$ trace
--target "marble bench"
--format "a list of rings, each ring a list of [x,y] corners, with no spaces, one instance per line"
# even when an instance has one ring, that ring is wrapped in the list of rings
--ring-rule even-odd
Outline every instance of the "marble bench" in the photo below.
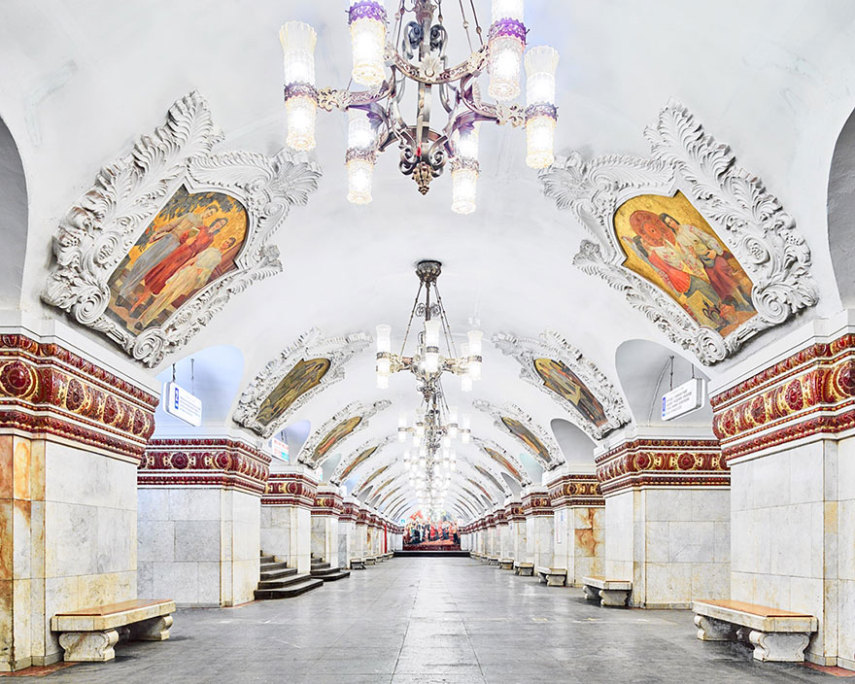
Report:
[[[754,647],[753,656],[755,660],[778,662],[803,662],[805,649],[809,643],[810,635],[818,630],[818,620],[812,615],[730,600],[694,600],[693,604],[694,622],[698,628],[697,637],[702,640],[717,641],[740,640],[750,642]]]
[[[545,582],[549,586],[565,586],[567,574],[567,570],[563,568],[543,567],[537,567],[536,571],[540,578],[541,582]]]
[[[513,570],[514,563],[513,559],[505,558],[499,560],[499,565],[500,569],[505,570]]]
[[[527,563],[515,562],[513,566],[513,570],[515,575],[526,576],[533,576],[534,568],[533,563]]]
[[[364,558],[350,558],[350,570],[360,569],[364,570],[366,565]]]
[[[632,589],[632,583],[628,580],[621,580],[607,579],[601,576],[590,576],[581,578],[586,599],[599,601],[601,606],[606,607],[625,607]]]
[[[169,639],[169,629],[173,623],[172,613],[177,609],[174,600],[132,600],[119,603],[60,613],[53,616],[50,622],[51,630],[60,633],[59,642],[64,651],[64,661],[69,662],[106,662],[115,658],[114,646],[122,637],[130,640],[161,641]]]
[[[364,560],[365,565],[372,565],[372,566],[377,564],[377,558],[375,557],[365,557]]]
[[[498,567],[499,565],[499,558],[497,557],[488,557],[488,563],[489,565]]]

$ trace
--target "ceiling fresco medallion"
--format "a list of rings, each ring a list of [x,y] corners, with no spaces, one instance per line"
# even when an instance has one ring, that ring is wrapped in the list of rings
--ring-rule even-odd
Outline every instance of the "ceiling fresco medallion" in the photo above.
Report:
[[[330,482],[335,485],[339,485],[353,475],[355,471],[367,462],[370,458],[375,457],[374,463],[377,463],[376,458],[380,456],[382,450],[390,444],[397,441],[397,434],[393,434],[381,439],[373,438],[367,441],[347,455],[342,457],[330,477]]]
[[[368,405],[358,401],[349,404],[335,414],[318,429],[312,433],[301,448],[296,460],[313,468],[320,467],[332,454],[334,448],[353,433],[366,427],[371,417],[391,406],[391,402],[387,400],[381,400]]]
[[[551,470],[559,465],[563,464],[565,460],[556,442],[548,433],[535,423],[534,419],[517,406],[509,402],[501,407],[483,400],[475,400],[472,405],[477,409],[489,414],[494,418],[496,427],[511,434],[525,445],[527,449],[544,470]]]
[[[661,112],[656,126],[644,131],[652,151],[651,158],[611,155],[585,160],[576,152],[540,174],[545,196],[553,198],[560,209],[571,210],[595,240],[583,240],[572,263],[586,273],[598,276],[623,293],[631,305],[640,310],[675,343],[693,352],[702,363],[710,365],[729,357],[758,332],[780,324],[799,311],[818,303],[818,290],[810,269],[810,250],[791,217],[757,177],[738,166],[731,150],[711,137],[684,106],[671,101]]]
[[[138,139],[131,152],[102,168],[95,183],[61,220],[53,245],[55,259],[42,299],[66,312],[78,323],[102,333],[143,364],[152,367],[198,332],[235,294],[283,269],[272,237],[287,217],[291,204],[305,205],[321,174],[314,164],[298,160],[285,150],[272,157],[243,151],[213,153],[214,146],[222,140],[212,121],[207,102],[195,91],[172,104],[165,124]]]
[[[304,333],[264,366],[243,392],[233,415],[233,421],[267,438],[279,431],[294,413],[308,401],[329,386],[343,379],[345,364],[356,354],[368,347],[372,339],[367,334],[359,332],[342,337],[324,338],[318,329],[312,328]]]
[[[598,440],[631,421],[631,416],[620,393],[595,364],[585,357],[582,352],[555,332],[547,330],[535,338],[521,338],[509,333],[498,333],[490,339],[503,353],[516,359],[521,365],[520,377],[545,392],[569,414],[572,421],[593,439]]]
[[[531,480],[521,462],[514,456],[505,452],[499,445],[476,437],[474,441],[489,458],[506,471],[522,486],[530,484]]]

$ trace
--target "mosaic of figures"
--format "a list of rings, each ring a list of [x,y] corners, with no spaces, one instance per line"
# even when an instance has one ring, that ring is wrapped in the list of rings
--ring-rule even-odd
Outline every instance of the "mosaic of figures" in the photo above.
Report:
[[[330,360],[325,358],[314,358],[306,360],[300,360],[277,385],[274,389],[262,402],[255,420],[264,425],[268,425],[282,414],[286,413],[299,397],[318,385],[331,366]]]
[[[573,404],[586,419],[597,427],[601,427],[607,424],[608,420],[602,405],[588,388],[573,371],[568,368],[562,361],[548,358],[534,358],[533,365],[536,373],[542,378],[544,386],[565,400]]]
[[[547,463],[551,461],[550,455],[546,447],[540,439],[528,428],[515,418],[508,416],[502,416],[501,421],[510,433],[524,443],[533,454],[538,461]]]
[[[457,521],[449,514],[445,512],[433,517],[425,516],[420,510],[410,516],[405,526],[403,542],[404,550],[422,550],[445,551],[460,550],[460,541]]]

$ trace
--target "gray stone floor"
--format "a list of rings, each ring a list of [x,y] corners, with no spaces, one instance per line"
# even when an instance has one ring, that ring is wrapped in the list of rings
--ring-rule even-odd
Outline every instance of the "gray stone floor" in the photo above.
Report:
[[[119,644],[116,661],[104,664],[79,664],[47,676],[41,681],[100,683],[223,682],[503,682],[588,682],[615,684],[630,682],[849,682],[796,665],[754,663],[747,646],[697,641],[690,612],[605,609],[584,602],[581,589],[552,588],[466,558],[395,558],[294,599],[259,602],[232,609],[188,609],[177,612],[171,638],[168,642]]]

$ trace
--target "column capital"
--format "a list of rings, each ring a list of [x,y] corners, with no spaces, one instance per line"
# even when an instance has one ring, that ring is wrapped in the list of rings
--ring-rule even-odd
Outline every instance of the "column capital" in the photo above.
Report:
[[[261,496],[267,487],[271,457],[250,444],[235,439],[217,438],[181,438],[177,439],[152,439],[138,468],[137,482],[139,487],[163,487],[167,486],[214,487],[237,490]]]
[[[506,501],[505,508],[505,516],[508,522],[520,522],[525,520],[525,517],[521,500],[512,500]]]
[[[592,473],[566,473],[554,479],[548,485],[549,497],[553,508],[576,506],[604,506],[604,500],[596,474]]]
[[[553,513],[548,490],[544,487],[533,486],[525,489],[522,498],[522,510],[523,514],[526,518],[551,516]]]
[[[319,485],[316,491],[312,508],[312,516],[328,516],[339,517],[344,509],[343,501],[339,491],[338,487],[330,485]]]
[[[262,505],[294,506],[310,510],[314,504],[314,500],[318,485],[317,481],[302,472],[295,471],[293,472],[271,472],[268,479],[266,490],[261,501]]]

